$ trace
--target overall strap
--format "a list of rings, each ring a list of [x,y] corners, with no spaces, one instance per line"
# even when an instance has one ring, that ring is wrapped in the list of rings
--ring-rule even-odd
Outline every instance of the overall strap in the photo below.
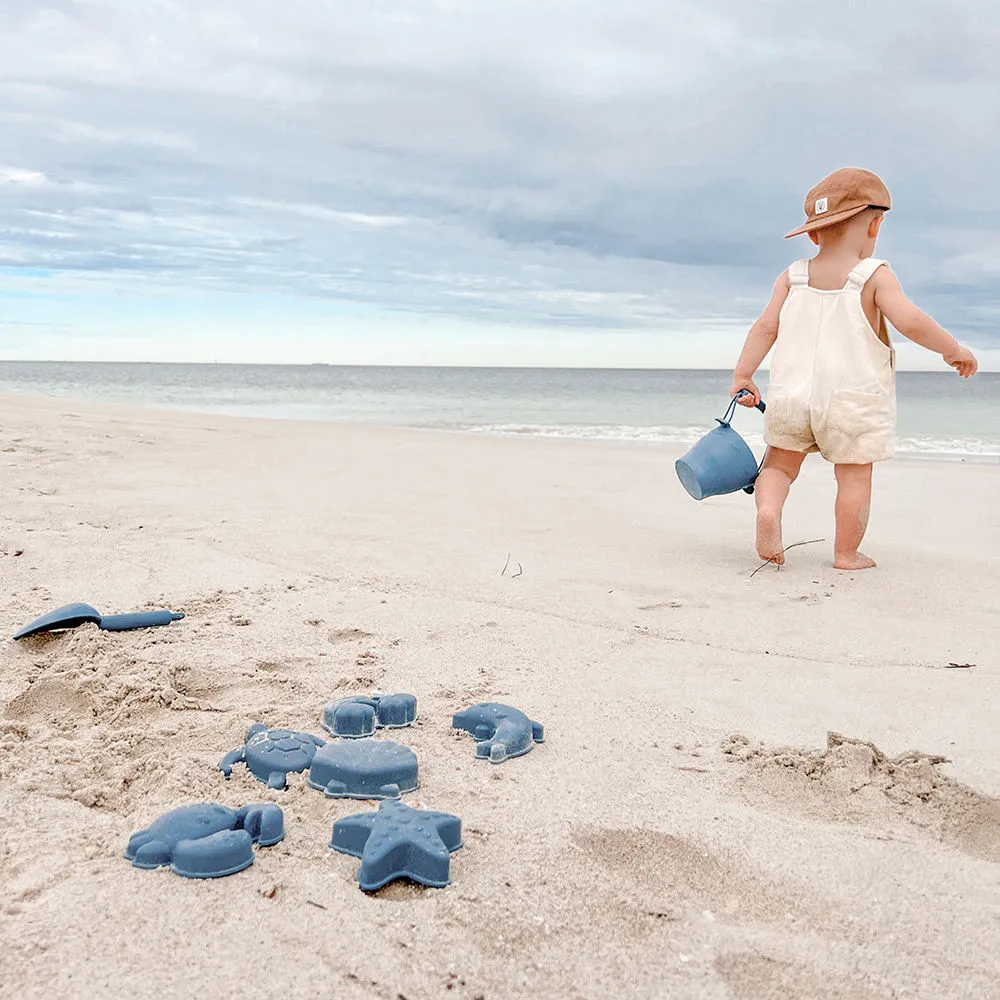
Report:
[[[792,287],[799,286],[807,286],[809,279],[808,259],[801,259],[792,264],[787,271],[790,283]]]
[[[849,274],[844,288],[860,292],[866,283],[881,266],[887,263],[884,259],[868,258],[861,261]]]
[[[845,288],[860,294],[867,282],[881,266],[887,264],[885,260],[874,258],[869,258],[861,261],[849,274]],[[888,331],[884,315],[879,310],[876,335],[891,351],[891,363],[894,369],[895,363],[895,354]]]

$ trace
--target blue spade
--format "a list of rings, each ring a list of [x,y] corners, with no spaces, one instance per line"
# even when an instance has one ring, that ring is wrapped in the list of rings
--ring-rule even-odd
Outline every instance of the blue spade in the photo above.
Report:
[[[17,640],[44,632],[74,628],[85,623],[96,623],[100,629],[107,631],[124,631],[164,625],[184,618],[184,614],[164,610],[103,616],[93,607],[84,603],[73,603],[44,614],[16,633],[13,638]]]

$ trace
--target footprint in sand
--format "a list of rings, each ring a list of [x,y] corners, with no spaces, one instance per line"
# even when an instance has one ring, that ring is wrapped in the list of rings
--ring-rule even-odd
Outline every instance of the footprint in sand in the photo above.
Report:
[[[811,1000],[891,1000],[894,995],[856,983],[843,976],[830,974],[804,965],[783,962],[761,955],[747,952],[721,955],[714,962],[715,970],[728,987],[734,1000],[762,1000],[766,998],[799,998]]]
[[[334,644],[338,644],[355,640],[362,640],[374,637],[372,633],[353,627],[334,629],[328,633],[328,641]]]
[[[782,891],[772,876],[759,876],[689,840],[653,830],[583,829],[574,833],[573,844],[618,879],[631,883],[647,897],[647,912],[653,915],[661,911],[674,912],[680,907],[700,911],[711,910],[723,919],[729,916],[785,924],[789,912],[804,919],[809,914],[816,920],[817,909],[813,900],[804,908],[800,892]]]
[[[285,671],[288,666],[286,663],[272,660],[258,660],[255,665],[256,669],[266,672],[278,672]]]
[[[808,594],[792,596],[789,596],[789,600],[808,605],[815,605],[819,603],[820,599],[818,594],[812,593],[814,594]]]
[[[7,704],[6,718],[22,721],[35,719],[50,723],[56,722],[71,723],[90,722],[94,716],[94,707],[89,697],[72,684],[58,679],[40,678]]]

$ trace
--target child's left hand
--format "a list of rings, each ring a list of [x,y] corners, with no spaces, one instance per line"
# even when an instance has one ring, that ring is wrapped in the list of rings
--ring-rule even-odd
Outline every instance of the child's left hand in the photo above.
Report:
[[[730,399],[736,397],[742,390],[746,390],[750,394],[741,397],[737,402],[740,406],[753,407],[759,404],[761,400],[761,395],[759,390],[752,379],[735,377],[730,390]]]
[[[954,350],[944,353],[943,358],[947,364],[953,368],[964,378],[969,378],[978,371],[978,362],[975,356],[969,349],[957,343]]]

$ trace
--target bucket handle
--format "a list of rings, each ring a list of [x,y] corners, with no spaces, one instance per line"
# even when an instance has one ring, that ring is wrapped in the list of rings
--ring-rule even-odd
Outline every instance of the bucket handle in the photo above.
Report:
[[[740,398],[749,394],[749,390],[743,389],[738,392],[732,399],[728,408],[723,418],[716,418],[717,422],[724,427],[728,427],[734,414]],[[766,406],[763,399],[754,406],[763,414],[766,410]],[[754,484],[752,483],[743,489],[745,493],[753,495],[754,491]],[[757,469],[759,475],[763,465],[763,457]]]
[[[738,404],[738,400],[744,396],[749,394],[749,390],[743,388],[733,397],[727,410],[723,418],[716,418],[718,423],[724,426],[729,426]],[[755,408],[763,413],[767,410],[763,398],[759,403],[755,404]]]

